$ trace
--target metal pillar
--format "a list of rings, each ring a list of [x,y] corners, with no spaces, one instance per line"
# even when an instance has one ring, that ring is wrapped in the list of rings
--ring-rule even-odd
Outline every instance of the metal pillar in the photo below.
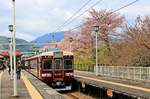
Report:
[[[15,0],[12,0],[13,6],[13,59],[14,73],[14,96],[18,96],[17,86],[17,82],[16,71],[16,30],[15,17]]]
[[[97,44],[97,36],[98,32],[96,32],[96,73],[95,71],[96,75],[97,77],[98,75],[98,57]]]
[[[71,48],[72,42],[70,44],[69,50],[71,53]]]
[[[11,77],[12,80],[13,78],[13,63],[12,56],[13,58],[12,54],[12,50],[13,52],[12,47],[12,34],[11,32],[10,45],[10,67],[11,73],[10,71]]]

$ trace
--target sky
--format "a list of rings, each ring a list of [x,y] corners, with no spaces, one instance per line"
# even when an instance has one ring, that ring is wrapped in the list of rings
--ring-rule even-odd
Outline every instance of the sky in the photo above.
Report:
[[[48,33],[56,32],[56,29],[61,25],[71,16],[82,6],[89,0],[16,0],[16,37],[29,41],[31,41],[38,37]],[[128,22],[133,23],[137,16],[142,16],[146,15],[150,16],[150,0],[139,0],[139,1],[132,5],[117,12],[125,16]],[[8,25],[12,23],[12,0],[0,0],[0,36],[10,36],[11,34],[8,30]],[[101,2],[92,8],[99,10],[104,9],[109,9],[114,10],[119,8],[130,2],[135,1],[133,0],[101,0]],[[88,16],[88,12],[76,20],[71,24],[68,24],[70,25],[65,27],[60,31],[71,29],[81,24],[84,18]],[[79,14],[83,12],[96,2],[99,0],[91,0],[91,1],[84,9],[83,8]]]

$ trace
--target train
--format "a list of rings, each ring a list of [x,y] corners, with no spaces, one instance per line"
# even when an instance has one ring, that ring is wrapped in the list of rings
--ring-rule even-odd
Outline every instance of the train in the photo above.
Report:
[[[72,84],[74,80],[73,57],[73,52],[63,51],[59,50],[61,51],[50,51],[41,53],[37,55],[26,58],[25,58],[24,62],[26,70],[44,82],[50,85],[54,88],[59,91],[62,90],[71,90],[72,88]]]

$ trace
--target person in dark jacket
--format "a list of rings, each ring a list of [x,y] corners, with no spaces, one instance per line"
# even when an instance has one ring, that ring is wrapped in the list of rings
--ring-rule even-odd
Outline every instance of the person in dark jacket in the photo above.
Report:
[[[20,80],[21,74],[21,66],[20,66],[16,69],[17,79],[18,80]]]
[[[6,68],[6,67],[3,62],[2,64],[3,72]]]

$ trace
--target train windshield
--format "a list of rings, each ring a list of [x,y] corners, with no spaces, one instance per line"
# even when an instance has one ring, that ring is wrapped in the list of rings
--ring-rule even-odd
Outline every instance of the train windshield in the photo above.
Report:
[[[64,69],[72,69],[72,60],[64,60]]]
[[[57,69],[61,69],[62,67],[62,60],[60,59],[56,59],[55,62],[55,68]]]
[[[44,60],[44,64],[42,65],[44,65],[44,69],[52,69],[52,60]]]

